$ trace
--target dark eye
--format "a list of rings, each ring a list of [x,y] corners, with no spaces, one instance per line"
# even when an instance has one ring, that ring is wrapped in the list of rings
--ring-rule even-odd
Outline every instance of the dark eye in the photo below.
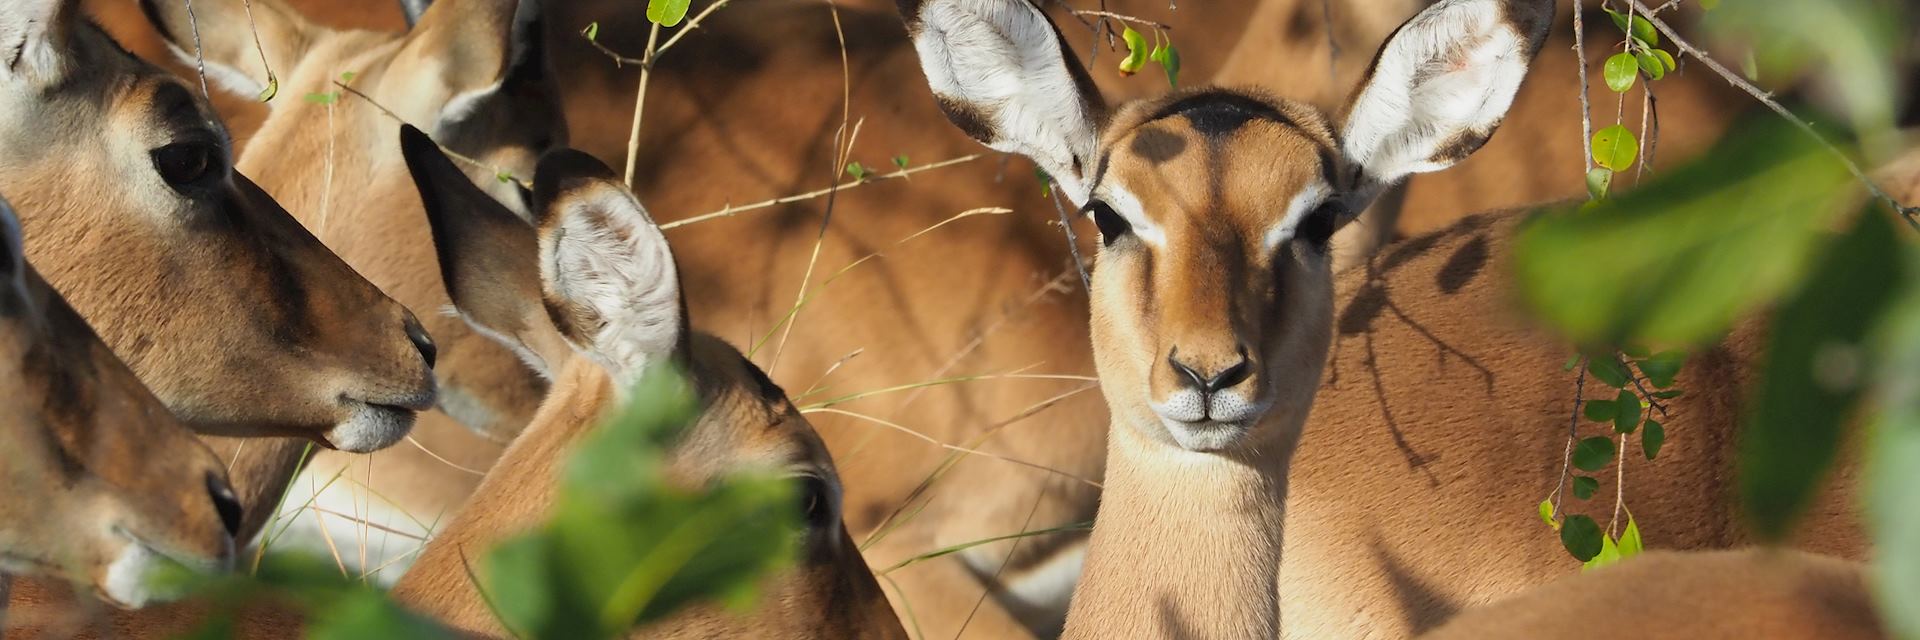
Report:
[[[1347,216],[1347,207],[1336,199],[1331,199],[1320,205],[1305,218],[1301,222],[1295,233],[1295,238],[1305,241],[1317,248],[1324,249],[1338,225]]]
[[[1095,199],[1091,201],[1085,208],[1093,219],[1101,235],[1103,246],[1109,246],[1132,231],[1130,224],[1109,205],[1103,201]]]
[[[809,532],[828,531],[839,524],[839,516],[835,503],[835,497],[832,486],[822,478],[811,475],[797,477],[801,512],[804,524]]]
[[[192,186],[215,174],[221,161],[219,149],[215,145],[199,142],[183,142],[164,146],[152,151],[151,155],[157,172],[169,185],[177,189]]]

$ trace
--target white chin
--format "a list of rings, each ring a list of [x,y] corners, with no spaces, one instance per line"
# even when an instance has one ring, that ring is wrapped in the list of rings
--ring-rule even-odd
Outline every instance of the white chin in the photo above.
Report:
[[[415,421],[416,412],[397,408],[357,403],[350,417],[325,434],[328,444],[337,449],[352,453],[368,453],[389,447],[408,435]]]
[[[128,609],[137,609],[152,603],[176,599],[185,594],[160,592],[150,577],[163,561],[162,557],[138,543],[128,543],[108,567],[105,579],[101,585],[101,592],[111,604]]]
[[[1168,432],[1178,445],[1187,450],[1198,452],[1213,452],[1228,448],[1243,440],[1249,431],[1245,422],[1220,422],[1184,423],[1162,419]]]

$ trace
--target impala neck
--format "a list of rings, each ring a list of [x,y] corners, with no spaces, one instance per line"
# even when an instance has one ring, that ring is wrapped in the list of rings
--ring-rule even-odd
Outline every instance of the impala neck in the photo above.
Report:
[[[1279,628],[1277,577],[1281,556],[1287,469],[1297,436],[1253,454],[1222,455],[1193,452],[1150,440],[1124,424],[1110,428],[1106,480],[1082,578],[1073,596],[1066,631],[1067,638],[1161,637],[1276,638]]]

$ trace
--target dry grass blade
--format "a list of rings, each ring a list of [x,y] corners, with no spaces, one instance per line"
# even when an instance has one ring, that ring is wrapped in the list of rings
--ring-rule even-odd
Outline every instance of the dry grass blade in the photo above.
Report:
[[[878,577],[889,585],[898,596],[907,619],[908,627],[912,632],[912,637],[916,640],[924,640],[925,636],[919,624],[908,595],[891,577],[881,573]]]
[[[946,450],[998,460],[1047,472],[1102,490],[1104,486],[1098,482],[1058,469],[981,450],[945,443],[923,433],[900,424],[867,414],[831,408],[822,408],[802,412],[803,414],[822,413],[846,416],[875,423],[917,438]]]
[[[741,213],[814,199],[839,191],[888,180],[903,178],[922,172],[965,163],[984,157],[985,154],[972,154],[942,161],[839,183],[830,187],[804,193],[774,198],[741,206],[728,205],[722,209],[660,225],[663,230],[736,215]]]
[[[405,439],[412,445],[435,460],[453,469],[479,477],[484,477],[487,471],[466,467],[455,463],[443,457],[429,449],[419,442],[410,434]]]

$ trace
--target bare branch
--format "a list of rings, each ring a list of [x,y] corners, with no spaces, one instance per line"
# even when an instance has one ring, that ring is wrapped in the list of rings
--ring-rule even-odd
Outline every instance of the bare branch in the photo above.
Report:
[[[740,206],[729,205],[719,210],[659,225],[664,230],[719,218],[730,217],[744,212],[798,202],[825,196],[836,191],[888,180],[908,177],[913,174],[968,162],[981,158],[985,154],[971,154],[934,163],[840,183],[830,187],[804,193],[775,198]]]

